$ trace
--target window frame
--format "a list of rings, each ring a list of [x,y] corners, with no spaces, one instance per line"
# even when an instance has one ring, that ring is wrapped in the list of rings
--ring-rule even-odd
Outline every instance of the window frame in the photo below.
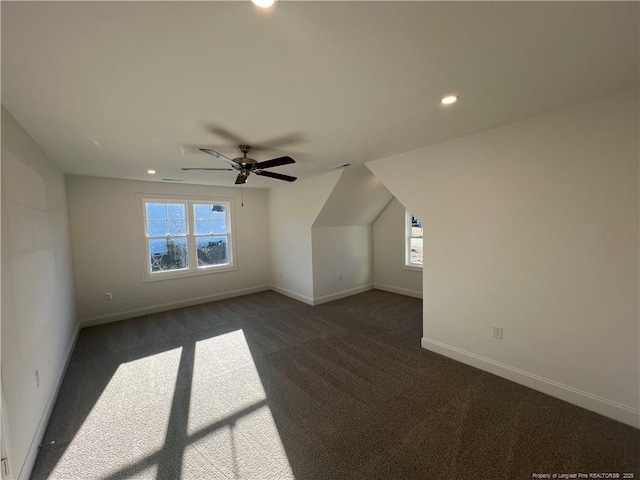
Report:
[[[166,194],[146,194],[138,193],[137,198],[140,227],[139,231],[142,259],[143,282],[150,282],[212,274],[237,270],[236,259],[234,204],[234,199],[230,197],[198,196]],[[151,272],[151,266],[149,244],[149,238],[167,238],[161,237],[149,236],[146,208],[146,202],[183,203],[185,207],[186,235],[175,235],[187,239],[187,255],[188,267],[184,269],[170,270]],[[225,204],[227,232],[227,251],[228,263],[220,265],[214,265],[199,267],[196,243],[197,237],[208,236],[195,234],[195,225],[194,204]],[[215,236],[222,236],[225,234],[211,234]]]
[[[423,271],[423,264],[411,262],[411,239],[418,237],[413,237],[412,232],[412,219],[414,216],[412,213],[405,209],[405,218],[404,241],[404,257],[403,268],[407,270],[418,271]],[[422,226],[423,230],[423,250],[424,248],[424,226]],[[422,225],[422,221],[418,220]],[[424,256],[424,249],[423,254]]]

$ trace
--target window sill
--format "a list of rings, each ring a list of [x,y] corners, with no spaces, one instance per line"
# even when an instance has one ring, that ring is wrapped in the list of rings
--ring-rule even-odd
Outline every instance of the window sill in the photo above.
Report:
[[[143,282],[151,282],[160,281],[183,278],[205,275],[228,272],[237,270],[237,267],[233,265],[224,265],[224,266],[204,268],[205,269],[191,270],[168,271],[160,273],[149,273],[145,272]]]
[[[404,266],[403,264],[403,269],[411,271],[422,272],[423,270],[423,266],[411,265],[409,265],[405,264]]]

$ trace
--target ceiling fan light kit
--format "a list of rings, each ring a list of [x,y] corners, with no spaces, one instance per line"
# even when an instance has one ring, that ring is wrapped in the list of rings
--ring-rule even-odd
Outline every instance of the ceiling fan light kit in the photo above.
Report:
[[[243,144],[238,146],[244,157],[231,159],[211,149],[205,148],[200,148],[199,150],[215,157],[229,164],[232,168],[205,168],[192,167],[182,168],[182,170],[202,170],[207,171],[216,170],[227,171],[236,170],[239,172],[235,182],[236,185],[242,185],[246,183],[251,173],[276,179],[291,182],[295,181],[298,178],[264,170],[265,169],[295,163],[294,159],[288,156],[280,157],[260,162],[246,156],[251,151],[251,146]]]

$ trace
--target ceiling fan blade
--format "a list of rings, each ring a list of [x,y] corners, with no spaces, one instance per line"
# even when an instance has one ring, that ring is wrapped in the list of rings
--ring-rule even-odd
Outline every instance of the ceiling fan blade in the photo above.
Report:
[[[210,125],[209,130],[213,133],[229,141],[233,144],[238,145],[242,144],[246,144],[246,141],[234,133],[226,129],[214,125]]]
[[[213,156],[228,163],[234,167],[234,168],[238,168],[238,164],[236,162],[229,158],[211,149],[203,148],[199,148],[199,150],[203,152]]]
[[[229,168],[212,168],[202,167],[204,168],[196,167],[189,167],[185,168],[181,168],[181,170],[185,171],[189,171],[193,170],[198,171],[196,170],[205,171],[232,171],[235,169]]]
[[[247,179],[247,175],[243,175],[242,173],[238,175],[235,182],[236,185],[246,183]]]
[[[285,146],[296,144],[305,143],[308,141],[306,136],[300,133],[290,133],[292,134],[283,135],[257,144],[252,146],[252,150],[257,151],[274,151],[281,150]]]
[[[291,182],[295,181],[298,178],[286,175],[276,173],[262,170],[259,170],[254,173],[257,175],[267,176],[268,177],[286,181]]]
[[[255,166],[256,169],[261,169],[274,167],[284,165],[295,163],[294,159],[288,156],[283,156],[285,157],[281,157],[261,162],[257,163]]]

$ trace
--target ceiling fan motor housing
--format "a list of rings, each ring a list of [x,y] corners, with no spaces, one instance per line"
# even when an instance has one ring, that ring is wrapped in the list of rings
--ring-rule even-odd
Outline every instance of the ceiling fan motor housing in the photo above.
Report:
[[[233,160],[240,164],[243,168],[250,167],[258,162],[255,160],[247,157],[247,155],[251,149],[250,145],[242,144],[244,145],[239,145],[239,147],[244,156],[240,158],[236,158]]]
[[[257,163],[259,163],[255,160],[247,157],[240,157],[235,159],[234,160],[234,161],[241,165],[244,168],[249,168],[253,165]]]

